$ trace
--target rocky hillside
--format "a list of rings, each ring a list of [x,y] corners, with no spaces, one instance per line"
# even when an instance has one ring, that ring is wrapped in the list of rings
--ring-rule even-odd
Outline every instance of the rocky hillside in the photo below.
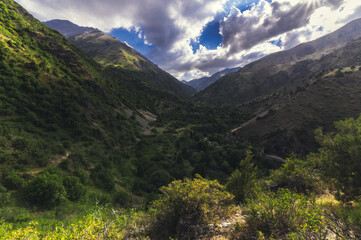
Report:
[[[355,40],[343,47],[317,60],[306,60],[303,67],[305,71],[314,69],[318,69],[319,74],[304,80],[295,86],[286,87],[269,95],[264,96],[237,106],[241,109],[250,111],[255,113],[255,118],[246,124],[233,131],[233,135],[242,136],[250,139],[259,146],[267,153],[286,155],[290,154],[291,152],[304,154],[310,151],[315,151],[318,146],[314,141],[314,130],[320,126],[324,127],[327,132],[333,129],[333,122],[348,117],[357,117],[360,113],[361,106],[360,102],[361,96],[361,87],[360,83],[361,75],[361,39]],[[324,66],[328,66],[326,71]]]

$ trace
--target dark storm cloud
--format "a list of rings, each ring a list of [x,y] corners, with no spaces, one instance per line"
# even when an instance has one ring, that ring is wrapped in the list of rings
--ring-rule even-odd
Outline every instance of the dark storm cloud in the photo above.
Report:
[[[145,3],[144,7],[139,7],[137,14],[137,20],[146,37],[147,40],[158,48],[165,50],[169,50],[173,44],[178,38],[182,31],[176,27],[174,20],[175,19],[171,19],[167,11],[164,7],[168,1],[163,1],[156,4],[152,3],[153,4]]]
[[[271,38],[290,31],[307,25],[311,16],[317,8],[326,5],[336,8],[340,6],[344,1],[329,0],[321,2],[311,6],[310,2],[304,1],[292,6],[287,2],[280,3],[278,2],[274,2],[270,4],[272,13],[260,22],[260,14],[257,14],[257,10],[262,12],[268,3],[263,1],[262,5],[257,6],[254,12],[256,14],[246,15],[242,14],[238,11],[234,11],[228,18],[221,22],[221,31],[223,38],[223,45],[226,47],[230,47],[229,54],[236,53],[240,51],[249,49],[258,44],[270,39]]]
[[[96,27],[102,30],[108,30],[119,27],[128,27],[135,26],[143,32],[147,41],[156,47],[165,51],[171,49],[175,43],[186,33],[187,28],[192,26],[179,26],[176,21],[180,19],[195,23],[208,17],[213,13],[206,6],[216,2],[220,2],[225,0],[201,0],[201,1],[187,0],[88,0],[17,0],[18,2],[30,7],[37,8],[39,14],[44,20],[48,20],[56,18],[69,20],[79,25]]]

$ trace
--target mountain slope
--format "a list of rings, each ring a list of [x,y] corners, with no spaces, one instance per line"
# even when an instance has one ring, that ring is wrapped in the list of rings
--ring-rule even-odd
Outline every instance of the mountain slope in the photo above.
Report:
[[[242,68],[236,67],[238,68],[226,69],[216,73],[209,77],[204,77],[199,79],[195,79],[188,82],[184,82],[188,85],[192,87],[198,91],[200,91],[206,88],[225,75],[232,72],[236,72],[240,70]]]
[[[361,38],[349,43],[345,46],[334,51],[317,60],[309,61],[304,65],[304,69],[323,69],[322,73],[311,77],[292,87],[288,87],[257,99],[239,105],[240,109],[254,112],[255,116],[252,120],[236,129],[233,130],[233,137],[248,139],[261,148],[265,153],[286,156],[292,152],[295,153],[305,154],[311,151],[316,151],[318,146],[314,139],[314,132],[320,125],[327,131],[333,130],[333,122],[346,118],[352,117],[356,117],[360,114],[361,104]],[[326,70],[323,66],[327,66]]]
[[[349,42],[360,37],[361,37],[361,18],[350,23],[338,30],[326,36],[308,43],[302,44],[292,49],[285,51],[272,54],[248,65],[238,72],[229,74],[220,79],[208,88],[196,95],[197,99],[203,102],[220,105],[238,105],[274,91],[285,86],[291,86],[314,75],[319,74],[333,66],[322,66],[315,68],[308,64],[308,62],[320,59],[324,56],[342,47]]]
[[[11,143],[17,139],[22,139],[31,145],[31,149],[22,154],[26,161],[17,155],[17,151],[6,145],[4,157],[6,164],[17,166],[23,164],[32,166],[45,165],[50,161],[53,154],[63,153],[70,143],[85,142],[101,145],[108,140],[116,145],[132,141],[141,129],[137,122],[126,117],[126,110],[134,111],[142,106],[152,108],[149,102],[150,97],[128,86],[126,76],[116,76],[109,72],[105,72],[103,68],[76,47],[65,38],[36,20],[21,7],[12,1],[6,0],[0,2],[1,6],[0,37],[0,73],[1,127]],[[45,150],[36,154],[31,151],[38,151],[37,148]]]
[[[223,133],[242,122],[250,116],[234,109],[218,108],[205,106],[184,100],[171,93],[157,88],[141,79],[131,71],[101,66],[67,39],[34,18],[20,6],[11,0],[0,0],[0,182],[1,200],[4,192],[8,199],[5,203],[1,202],[0,211],[4,203],[6,209],[11,203],[17,207],[45,207],[34,193],[31,201],[22,189],[29,186],[37,179],[51,178],[60,189],[60,194],[64,194],[63,185],[76,184],[83,200],[78,204],[92,205],[99,201],[116,205],[140,205],[158,191],[159,187],[169,183],[173,180],[192,176],[196,173],[215,178],[226,179],[239,160],[229,157],[235,148],[242,155],[239,147],[225,141]],[[50,201],[48,208],[58,205],[60,201],[53,202],[51,197],[44,196],[43,200]],[[73,198],[63,195],[67,210],[72,204]],[[40,188],[34,187],[42,192],[49,192]]]
[[[98,30],[89,31],[85,31],[79,26],[77,31],[82,33],[79,35],[75,35],[69,36],[69,39],[77,46],[103,66],[108,67],[114,67],[127,72],[131,77],[130,71],[134,75],[150,83],[159,88],[167,90],[179,96],[186,97],[195,93],[194,89],[182,83],[168,73],[164,71],[150,61],[145,57],[126,44],[113,37]],[[64,35],[73,29],[76,25],[66,21],[57,20],[56,22],[53,21],[45,22],[46,25],[58,31]]]

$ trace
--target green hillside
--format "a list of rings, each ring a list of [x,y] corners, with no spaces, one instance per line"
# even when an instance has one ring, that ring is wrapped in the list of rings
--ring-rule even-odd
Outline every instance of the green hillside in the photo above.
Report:
[[[83,204],[94,204],[98,201],[120,205],[144,204],[154,196],[159,187],[177,178],[190,177],[196,173],[225,180],[237,163],[235,159],[228,158],[235,150],[240,157],[245,153],[245,147],[237,143],[228,142],[223,138],[223,133],[248,119],[249,115],[234,109],[208,107],[183,100],[176,96],[156,88],[136,76],[130,71],[102,67],[58,33],[47,27],[35,19],[17,4],[10,0],[1,1],[1,49],[0,74],[1,78],[0,99],[0,133],[0,182],[10,195],[5,202],[9,205],[51,208],[60,204],[64,196],[62,190],[59,199],[52,201],[52,196],[43,196],[51,201],[43,204],[25,193],[38,181],[50,181],[62,188],[68,186],[67,180],[76,185],[79,191],[86,190],[87,194],[81,194]],[[70,202],[80,200],[74,197],[66,196]]]
[[[123,67],[101,65],[57,32],[45,26],[12,0],[0,0],[0,239],[149,239],[153,240],[184,239],[293,239],[361,239],[361,161],[361,117],[336,122],[332,128],[332,121],[358,115],[360,107],[361,40],[355,40],[320,58],[303,62],[302,69],[319,69],[320,73],[241,105],[237,109],[226,107],[215,107],[185,100],[144,80],[144,75]],[[312,150],[316,143],[309,138],[317,126],[324,127],[324,131],[318,129],[316,138],[319,149],[303,158],[294,155],[286,159],[279,158],[288,151],[299,152]],[[139,61],[135,59],[127,59],[136,67]],[[257,144],[254,148],[249,142]]]

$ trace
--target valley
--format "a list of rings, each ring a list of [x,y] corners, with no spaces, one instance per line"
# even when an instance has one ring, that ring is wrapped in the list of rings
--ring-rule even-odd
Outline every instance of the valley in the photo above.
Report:
[[[67,20],[55,20],[41,22],[14,0],[0,0],[0,239],[359,239],[361,218],[361,161],[361,19],[352,21],[340,29],[313,41],[301,44],[286,51],[274,53],[240,68],[225,69],[208,77],[183,83],[125,43],[110,35],[92,27],[81,27]]]

